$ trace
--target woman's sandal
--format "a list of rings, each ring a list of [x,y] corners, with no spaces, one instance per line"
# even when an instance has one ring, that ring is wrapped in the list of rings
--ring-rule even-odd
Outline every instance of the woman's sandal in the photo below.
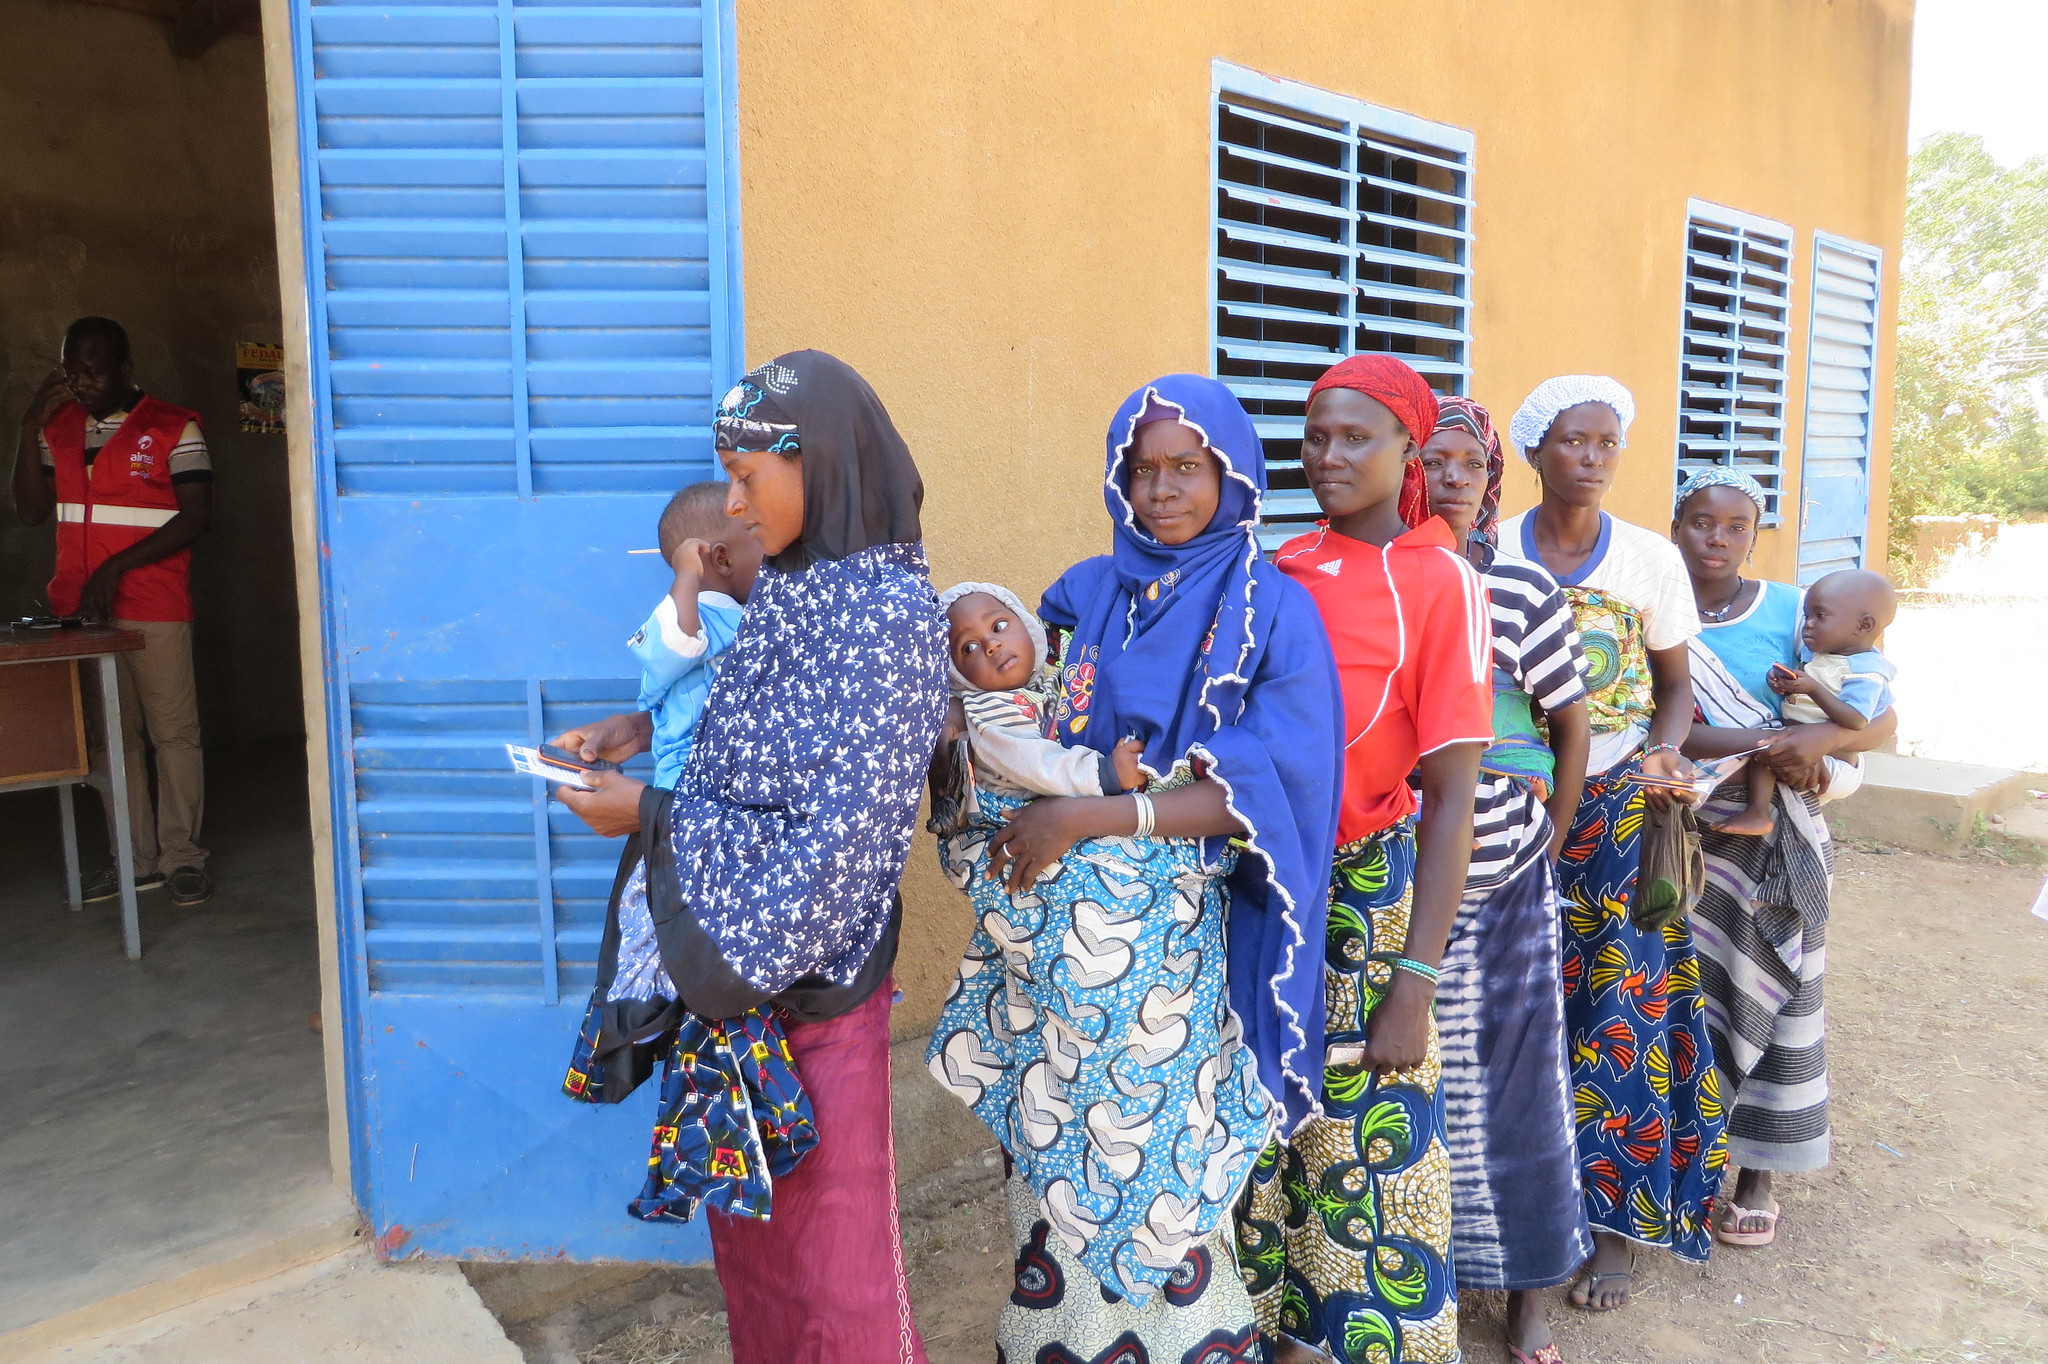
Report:
[[[1601,1273],[1588,1270],[1574,1286],[1567,1299],[1578,1309],[1594,1312],[1603,1312],[1617,1310],[1632,1301],[1632,1282],[1633,1272],[1632,1268],[1628,1270]],[[1598,1304],[1595,1299],[1603,1283],[1618,1279],[1630,1280],[1631,1294],[1619,1302],[1604,1306]],[[1578,1292],[1582,1287],[1584,1291],[1583,1299]]]
[[[1774,1241],[1781,1214],[1780,1206],[1774,1199],[1768,1209],[1753,1209],[1743,1207],[1730,1201],[1715,1221],[1714,1235],[1716,1240],[1731,1247],[1758,1248],[1768,1246]],[[1762,1219],[1766,1225],[1759,1231],[1742,1231],[1738,1229],[1744,1221],[1753,1218]]]
[[[1510,1344],[1508,1350],[1516,1364],[1564,1364],[1564,1357],[1554,1341],[1540,1347],[1533,1352],[1525,1352]]]

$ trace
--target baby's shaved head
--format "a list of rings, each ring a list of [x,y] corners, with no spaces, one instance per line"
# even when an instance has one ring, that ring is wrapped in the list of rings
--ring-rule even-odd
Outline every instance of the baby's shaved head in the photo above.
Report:
[[[1818,595],[1831,606],[1846,615],[1870,615],[1875,619],[1877,632],[1881,632],[1893,622],[1898,607],[1895,588],[1884,575],[1870,570],[1857,569],[1839,571],[1825,575],[1808,588],[1809,595]]]
[[[672,497],[662,512],[658,526],[659,541],[665,556],[686,539],[695,538],[713,540],[722,537],[729,525],[725,509],[728,486],[723,481],[709,480],[685,486]]]

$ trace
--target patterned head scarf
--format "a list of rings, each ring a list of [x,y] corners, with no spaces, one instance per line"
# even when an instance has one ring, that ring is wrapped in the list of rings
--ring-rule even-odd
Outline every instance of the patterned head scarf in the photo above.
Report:
[[[784,354],[746,374],[722,399],[714,421],[714,444],[719,451],[768,451],[803,458],[804,525],[799,539],[767,561],[780,572],[796,572],[819,560],[840,560],[873,545],[921,542],[920,509],[924,487],[911,455],[875,391],[846,363],[824,352],[809,350]]]
[[[1032,678],[1026,685],[1027,689],[1037,682],[1048,658],[1048,644],[1045,629],[1036,612],[1027,607],[1019,597],[1007,588],[993,583],[969,581],[953,585],[938,596],[940,612],[948,612],[955,601],[977,593],[989,595],[1002,603],[1022,625],[1033,649]],[[950,646],[948,652],[948,677],[953,692],[964,692],[976,690],[951,661]]]
[[[1754,502],[1760,517],[1768,507],[1767,493],[1755,479],[1735,469],[1724,467],[1711,467],[1695,471],[1679,489],[1674,505],[1674,519],[1693,494],[1709,487],[1728,487],[1737,490]]]
[[[1624,441],[1635,414],[1635,405],[1630,391],[1611,377],[1597,375],[1563,375],[1546,380],[1531,393],[1516,412],[1510,424],[1510,435],[1517,449],[1527,458],[1542,442],[1558,415],[1571,408],[1589,402],[1598,402],[1609,406],[1616,414]]]
[[[1434,432],[1452,429],[1463,430],[1477,439],[1487,456],[1487,476],[1478,512],[1468,536],[1494,544],[1504,473],[1504,455],[1489,412],[1482,406],[1468,398],[1452,395],[1438,398],[1439,409]]]
[[[1385,405],[1405,427],[1418,450],[1437,426],[1439,399],[1420,373],[1404,362],[1387,355],[1370,354],[1350,357],[1331,367],[1311,388],[1307,401],[1312,404],[1317,395],[1331,388],[1348,388],[1362,393]],[[1412,458],[1406,463],[1398,507],[1403,524],[1413,528],[1429,517],[1427,490],[1419,458]]]

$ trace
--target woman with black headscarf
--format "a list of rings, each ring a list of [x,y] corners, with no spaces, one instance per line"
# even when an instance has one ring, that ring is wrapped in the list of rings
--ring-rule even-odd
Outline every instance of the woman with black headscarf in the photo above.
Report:
[[[748,374],[722,401],[715,427],[719,457],[731,482],[727,508],[762,545],[766,558],[740,630],[714,686],[679,790],[664,792],[608,772],[593,793],[563,792],[563,800],[601,835],[638,834],[646,856],[626,880],[643,884],[665,972],[689,1013],[718,1020],[773,1007],[787,1020],[788,1045],[815,1113],[818,1145],[774,1185],[772,1221],[709,1216],[736,1364],[850,1364],[924,1360],[905,1288],[895,1203],[888,1060],[889,971],[896,952],[900,881],[924,777],[945,711],[946,625],[930,586],[919,521],[922,485],[910,454],[871,387],[839,359],[808,350],[782,356]],[[647,716],[626,714],[559,737],[558,745],[618,761],[646,748]]]

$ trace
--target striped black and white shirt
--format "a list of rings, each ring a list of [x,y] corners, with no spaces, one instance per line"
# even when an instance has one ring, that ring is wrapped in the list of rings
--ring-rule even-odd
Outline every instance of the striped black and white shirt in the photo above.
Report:
[[[1500,550],[1480,574],[1489,599],[1495,689],[1517,688],[1529,694],[1545,714],[1586,698],[1583,657],[1573,614],[1557,582],[1542,566]],[[1552,828],[1545,809],[1527,783],[1505,776],[1481,772],[1474,814],[1474,847],[1467,879],[1467,893],[1490,891],[1508,882],[1534,858],[1545,854]]]

